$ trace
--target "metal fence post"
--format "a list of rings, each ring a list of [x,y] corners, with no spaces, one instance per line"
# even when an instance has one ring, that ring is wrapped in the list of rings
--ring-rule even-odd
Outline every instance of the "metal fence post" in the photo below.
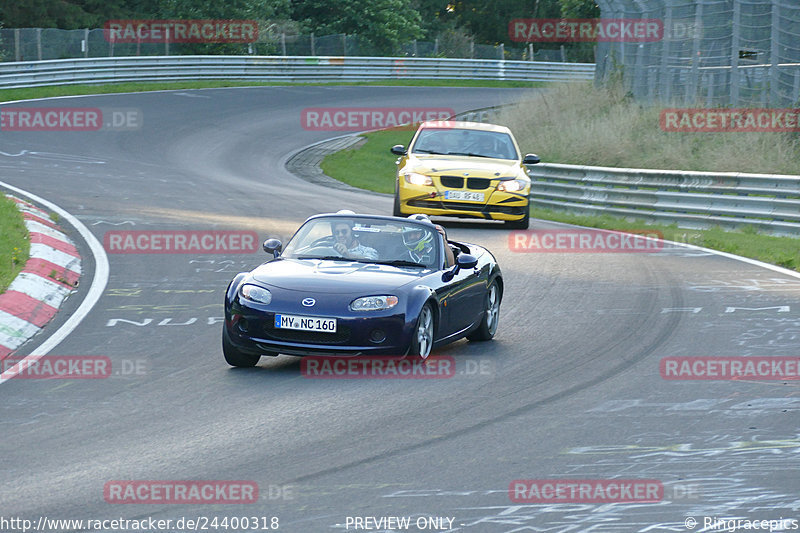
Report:
[[[85,45],[84,50],[84,58],[88,58],[89,52],[89,29],[87,28],[85,29],[84,30],[84,41]]]
[[[789,105],[796,105],[800,100],[800,67],[795,69],[794,80],[794,88],[793,93],[795,97],[795,102],[789,102]]]
[[[500,52],[499,57],[500,60],[502,60],[505,58],[504,49],[504,43],[500,43],[499,48]]]
[[[703,2],[697,4],[695,11],[695,34],[693,39],[692,56],[692,64],[690,77],[686,92],[685,101],[686,105],[691,105],[695,103],[699,78],[699,65],[701,60],[700,55],[701,51],[699,31],[696,29],[701,27],[702,23],[703,9]]]
[[[741,13],[741,0],[733,0],[733,20],[731,48],[730,102],[735,108],[739,103],[739,59],[740,37]]]
[[[315,50],[315,37],[313,31],[310,36],[310,40],[311,56],[315,56],[316,55]]]
[[[14,31],[15,54],[15,61],[20,61],[21,59],[20,44],[20,32],[19,28],[15,28]]]
[[[779,93],[779,76],[778,65],[780,61],[779,54],[780,22],[780,5],[778,0],[772,0],[772,25],[770,29],[771,35],[770,67],[769,72],[769,103],[770,107],[779,105],[780,94]]]
[[[282,32],[281,35],[281,41],[282,51],[282,55],[285,56],[287,55],[286,50],[285,32]]]
[[[662,40],[662,54],[659,78],[659,86],[663,89],[663,94],[658,95],[663,102],[669,103],[671,96],[671,89],[672,81],[671,70],[668,65],[671,42],[674,37],[673,24],[673,11],[672,0],[666,0],[664,27],[664,34]],[[669,37],[665,34],[669,30]]]
[[[347,37],[345,33],[342,34],[342,55],[345,56],[346,56],[346,51]]]
[[[42,59],[42,46],[41,37],[42,29],[40,28],[36,28],[36,36],[37,50],[38,60],[41,61]]]

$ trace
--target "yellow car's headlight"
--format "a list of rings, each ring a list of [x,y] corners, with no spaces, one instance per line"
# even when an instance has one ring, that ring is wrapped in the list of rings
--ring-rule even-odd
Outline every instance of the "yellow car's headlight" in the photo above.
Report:
[[[433,182],[430,176],[426,175],[410,172],[403,175],[406,182],[414,185],[425,186],[432,186]]]
[[[528,181],[517,179],[513,179],[515,180],[501,181],[497,186],[497,191],[514,192],[518,192],[524,189],[528,185]]]

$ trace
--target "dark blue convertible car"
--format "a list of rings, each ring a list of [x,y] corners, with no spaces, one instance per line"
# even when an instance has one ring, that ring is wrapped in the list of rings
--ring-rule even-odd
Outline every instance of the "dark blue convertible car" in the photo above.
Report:
[[[225,359],[232,366],[247,367],[256,365],[261,356],[290,355],[338,356],[387,355],[426,358],[433,348],[466,337],[470,340],[490,340],[496,332],[503,289],[501,270],[490,252],[480,246],[444,240],[444,231],[420,214],[407,218],[336,213],[313,216],[300,227],[283,250],[281,241],[272,238],[264,243],[264,248],[273,258],[248,273],[240,273],[230,283],[225,296],[225,320],[222,342]]]

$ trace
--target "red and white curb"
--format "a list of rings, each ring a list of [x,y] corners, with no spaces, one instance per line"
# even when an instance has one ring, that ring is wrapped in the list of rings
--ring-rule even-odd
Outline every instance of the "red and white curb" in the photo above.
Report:
[[[0,359],[5,358],[41,330],[53,317],[65,299],[74,291],[81,274],[81,258],[74,244],[50,219],[48,213],[30,203],[8,194],[22,213],[29,233],[30,247],[30,257],[22,271],[13,281],[6,292],[0,295]]]

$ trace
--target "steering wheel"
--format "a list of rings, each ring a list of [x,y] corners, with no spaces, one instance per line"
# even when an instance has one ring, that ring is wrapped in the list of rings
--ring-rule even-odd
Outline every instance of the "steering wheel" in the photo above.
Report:
[[[331,246],[335,243],[333,235],[329,235],[324,237],[319,238],[312,242],[308,247],[312,248],[320,246]]]
[[[334,248],[330,246],[321,245],[317,246],[311,245],[311,246],[298,252],[299,255],[305,255],[330,256],[345,257],[340,253]]]

